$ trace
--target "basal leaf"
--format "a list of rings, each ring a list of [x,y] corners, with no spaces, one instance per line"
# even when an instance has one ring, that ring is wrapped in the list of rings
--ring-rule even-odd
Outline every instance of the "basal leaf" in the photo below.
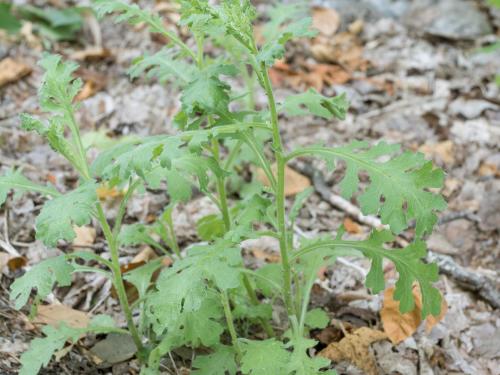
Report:
[[[318,343],[314,340],[304,338],[295,336],[288,345],[293,346],[293,350],[291,354],[287,370],[289,375],[333,375],[336,373],[330,371],[322,372],[319,370],[330,365],[330,361],[328,359],[318,356],[311,358],[307,353],[308,349],[315,346]]]
[[[344,93],[340,95],[329,98],[323,96],[312,88],[304,93],[288,96],[286,99],[283,107],[286,114],[290,116],[300,116],[312,114],[323,118],[330,119],[334,117],[342,120],[345,119],[349,104]]]
[[[287,367],[289,366],[290,354],[285,348],[283,343],[274,339],[269,339],[261,341],[256,341],[252,340],[244,341],[242,346],[243,354],[241,361],[241,370],[244,375],[267,375],[271,374],[276,375],[288,375]]]
[[[73,226],[82,226],[90,223],[97,201],[96,186],[95,182],[86,182],[76,189],[64,195],[59,196],[45,203],[39,215],[36,220],[36,237],[41,240],[48,246],[55,246],[59,240],[72,241],[76,236]]]
[[[233,348],[225,345],[220,345],[215,348],[213,353],[207,355],[197,356],[191,366],[195,369],[190,373],[193,375],[227,375],[225,374],[234,375],[237,371],[237,366],[235,360],[235,354]]]
[[[64,256],[59,256],[44,260],[34,266],[22,276],[14,281],[11,287],[10,297],[14,302],[16,309],[23,307],[28,301],[31,291],[36,288],[39,299],[43,299],[51,293],[56,283],[60,286],[67,286],[71,284],[71,275],[73,271],[73,266],[67,262]]]
[[[330,321],[330,319],[328,315],[324,310],[319,308],[314,308],[316,309],[309,310],[306,315],[305,320],[305,324],[311,328],[317,328],[322,329],[326,327]]]

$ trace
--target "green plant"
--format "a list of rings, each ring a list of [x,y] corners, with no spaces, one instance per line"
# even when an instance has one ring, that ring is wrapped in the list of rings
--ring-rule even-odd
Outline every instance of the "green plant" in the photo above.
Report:
[[[318,268],[344,254],[368,257],[372,264],[365,283],[376,293],[384,289],[383,258],[393,261],[399,274],[395,295],[403,312],[414,309],[413,284],[418,282],[422,295],[422,315],[439,315],[441,303],[439,291],[431,285],[438,279],[437,265],[424,263],[426,248],[422,238],[431,231],[436,221],[436,212],[446,208],[443,198],[429,189],[441,187],[444,175],[420,154],[401,152],[399,146],[382,142],[372,147],[359,141],[338,148],[314,145],[289,151],[284,148],[280,134],[279,115],[298,116],[310,114],[327,118],[344,119],[349,104],[344,95],[328,98],[313,90],[288,97],[283,104],[276,103],[268,73],[275,60],[283,56],[285,45],[290,39],[313,36],[309,19],[296,19],[297,11],[275,12],[268,26],[268,39],[259,47],[254,39],[253,24],[257,14],[248,0],[224,0],[218,7],[201,0],[181,1],[181,23],[192,31],[196,44],[194,50],[164,26],[159,17],[116,0],[96,0],[95,5],[98,14],[118,13],[118,20],[149,25],[152,32],[164,34],[170,41],[169,46],[157,54],[139,59],[130,70],[133,77],[140,74],[175,81],[182,91],[182,108],[175,118],[179,131],[178,135],[125,140],[104,151],[89,165],[74,115],[77,108],[73,101],[82,84],[73,77],[75,64],[62,62],[59,56],[47,55],[39,64],[46,70],[40,91],[40,107],[50,115],[47,123],[27,115],[22,116],[23,128],[37,132],[48,140],[53,149],[65,157],[80,175],[79,187],[63,195],[51,187],[33,184],[18,171],[10,171],[0,179],[0,203],[4,202],[9,190],[36,191],[49,197],[36,221],[36,236],[48,246],[56,246],[59,240],[70,241],[75,237],[73,225],[86,225],[95,220],[100,225],[108,245],[110,260],[88,252],[77,252],[43,261],[13,283],[11,295],[18,309],[26,304],[32,291],[36,288],[35,306],[47,296],[55,285],[70,285],[72,272],[101,272],[112,281],[127,322],[127,328],[137,347],[143,374],[157,374],[162,358],[177,347],[209,348],[209,354],[196,356],[192,364],[194,374],[234,374],[238,371],[251,375],[333,373],[326,359],[308,357],[307,350],[316,344],[306,336],[310,329],[324,327],[328,320],[326,313],[319,309],[308,311],[310,293]],[[285,167],[293,158],[317,156],[326,160],[333,168],[340,162],[345,164],[345,175],[339,186],[347,199],[360,189],[359,173],[368,174],[369,181],[357,198],[364,213],[379,215],[390,230],[373,232],[368,239],[361,241],[344,240],[342,227],[334,237],[326,236],[302,241],[297,247],[293,240],[293,224],[311,189],[299,194],[287,214],[285,195]],[[172,209],[177,202],[190,200],[193,184],[214,203],[221,213],[203,218],[198,224],[199,235],[208,242],[180,251],[173,226]],[[129,197],[145,188],[157,189],[166,184],[171,203],[153,225],[122,225]],[[46,328],[45,339],[37,339],[21,359],[23,364],[22,374],[36,373],[68,339],[76,341],[83,330],[76,332],[63,326],[58,329]],[[239,244],[244,240],[264,236],[278,238],[282,264],[269,264],[258,270],[247,269],[244,265]],[[122,275],[118,259],[120,246],[145,243],[174,258],[173,266],[163,269],[155,282],[151,276],[162,267],[161,258]],[[226,77],[239,76],[243,68],[243,76],[254,77],[267,96],[268,108],[256,111],[252,99],[242,111],[230,103],[241,98],[234,95]],[[232,167],[243,160],[251,161],[262,169],[270,182],[269,188],[255,183],[243,189],[231,203],[227,195],[227,183],[235,171]],[[102,184],[126,190],[116,217],[108,219],[95,191]],[[238,45],[238,66],[228,63],[236,55],[221,53],[218,58],[205,54],[205,46],[221,33]],[[415,221],[415,242],[403,249],[388,249],[395,235],[408,228]],[[289,320],[281,334],[272,325],[272,302],[284,305]],[[242,337],[244,323],[261,327],[268,339],[260,340]],[[127,300],[124,279],[137,287],[139,299],[132,304]],[[117,331],[107,318],[105,322],[89,326],[89,332]],[[223,48],[226,44],[218,37],[214,42]],[[41,340],[51,342],[42,351]],[[133,310],[139,314],[138,320],[133,318]]]

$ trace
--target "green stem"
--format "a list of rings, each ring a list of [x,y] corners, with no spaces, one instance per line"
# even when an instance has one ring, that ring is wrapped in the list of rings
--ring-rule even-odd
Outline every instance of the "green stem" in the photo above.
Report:
[[[166,222],[170,238],[169,245],[173,251],[177,256],[180,260],[182,258],[180,250],[178,243],[178,240],[174,229],[171,211],[165,216],[165,222]]]
[[[227,195],[225,187],[225,181],[224,177],[217,177],[216,181],[220,207],[221,212],[225,226],[226,231],[229,231],[231,227],[231,222],[227,199]],[[212,139],[212,152],[214,157],[216,161],[220,164],[219,144],[217,139]]]
[[[251,302],[254,306],[258,306],[260,303],[254,289],[253,289],[247,274],[243,274],[243,283]],[[270,337],[274,337],[275,335],[274,331],[269,322],[264,318],[259,318],[259,321],[269,338]]]
[[[237,334],[235,329],[234,322],[228,296],[226,291],[221,291],[220,293],[226,321],[233,345],[236,352],[238,362],[240,361],[242,356],[242,352],[239,344]]]
[[[292,289],[292,281],[291,268],[289,260],[288,247],[288,238],[286,221],[285,202],[285,168],[286,162],[279,127],[277,110],[273,92],[266,65],[262,63],[260,68],[263,87],[268,99],[268,104],[271,116],[271,121],[273,136],[273,147],[275,154],[277,165],[277,178],[276,199],[277,213],[278,231],[280,236],[279,241],[283,272],[283,278],[284,282],[283,287],[284,299],[290,321],[293,327],[296,323],[296,317],[295,306],[293,302]]]
[[[119,260],[118,244],[108,223],[103,210],[102,206],[99,202],[97,205],[97,217],[101,225],[105,237],[108,243],[110,250],[113,275],[113,284],[117,292],[119,302],[124,313],[129,331],[140,355],[144,352],[144,347],[133,319],[132,311],[129,304],[122,276]]]

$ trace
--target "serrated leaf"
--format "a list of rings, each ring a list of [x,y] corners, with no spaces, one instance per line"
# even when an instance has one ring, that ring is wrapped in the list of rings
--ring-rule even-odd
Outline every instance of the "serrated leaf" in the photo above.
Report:
[[[344,92],[340,95],[329,98],[322,95],[312,88],[305,92],[305,93],[287,96],[283,107],[286,114],[290,116],[301,116],[311,114],[328,119],[335,117],[344,121],[349,105]]]
[[[432,284],[438,280],[438,267],[435,263],[427,264],[422,260],[426,255],[426,247],[424,242],[417,241],[402,249],[389,250],[384,247],[385,243],[393,241],[395,237],[388,231],[374,231],[368,240],[360,241],[346,241],[338,238],[334,240],[328,239],[322,239],[308,243],[298,252],[304,255],[313,251],[328,252],[332,249],[336,251],[353,249],[358,251],[371,260],[371,267],[366,279],[366,284],[375,294],[385,289],[385,283],[382,260],[388,258],[395,266],[399,274],[395,287],[394,299],[400,302],[400,309],[402,313],[410,312],[415,308],[414,296],[412,291],[414,282],[419,284],[422,295],[422,317],[424,318],[428,315],[438,316],[441,308],[441,296],[439,292]],[[318,257],[315,252],[310,255]]]
[[[271,374],[276,375],[288,375],[287,369],[290,358],[290,353],[285,349],[284,344],[274,339],[269,339],[267,340],[259,341],[247,340],[249,341],[244,341],[242,346],[243,354],[241,361],[241,370],[244,375],[267,375]]]
[[[43,327],[42,331],[46,337],[42,338],[36,338],[31,341],[29,349],[21,355],[20,359],[22,366],[19,375],[31,375],[36,374],[40,371],[42,367],[47,366],[54,354],[58,351],[62,349],[67,341],[75,343],[79,340],[80,336],[87,332],[104,333],[115,330],[115,323],[111,317],[104,315],[98,315],[91,320],[88,327],[84,328],[73,328],[68,326],[63,322],[56,328],[49,325]]]
[[[39,299],[43,299],[50,294],[56,283],[60,286],[67,286],[71,284],[71,275],[73,271],[73,266],[67,262],[64,256],[60,256],[47,259],[37,264],[21,277],[16,279],[11,286],[10,298],[14,301],[15,308],[19,309],[24,306],[27,302],[31,293],[32,289],[37,289],[37,295]]]
[[[317,344],[316,340],[307,339],[303,337],[294,337],[289,344],[293,348],[288,367],[288,373],[292,375],[314,375],[333,374],[330,372],[320,372],[320,369],[326,367],[330,364],[330,360],[318,356],[313,358],[307,355],[307,350]]]
[[[5,201],[8,194],[10,190],[14,190],[16,192],[27,192],[31,191],[35,192],[39,192],[46,195],[53,196],[57,196],[61,194],[52,187],[39,185],[31,181],[22,175],[21,170],[8,169],[4,175],[0,176],[0,206],[2,206]]]
[[[146,55],[133,62],[133,64],[128,72],[131,78],[136,78],[141,75],[145,74],[147,78],[156,78],[163,82],[170,80],[175,84],[182,86],[192,81],[196,71],[192,66],[179,59],[175,52],[170,49],[165,48],[152,55]]]
[[[323,310],[319,308],[314,308],[316,309],[309,310],[306,314],[305,320],[305,324],[311,328],[316,329],[322,329],[326,327],[329,323],[330,319],[327,313]]]
[[[372,214],[379,214],[383,223],[389,225],[391,230],[397,234],[407,228],[411,220],[416,220],[416,236],[420,239],[425,233],[430,233],[437,220],[436,212],[446,209],[446,203],[442,196],[427,190],[431,188],[440,188],[443,184],[444,174],[441,169],[434,168],[431,162],[427,162],[422,154],[407,152],[399,154],[399,146],[381,142],[369,149],[367,142],[354,142],[349,145],[335,148],[319,147],[314,146],[297,150],[291,154],[297,155],[314,154],[325,157],[328,161],[337,160],[343,160],[347,166],[344,178],[340,184],[342,195],[348,200],[357,189],[359,184],[359,173],[366,172],[370,178],[370,184],[358,198],[362,211],[365,215]]]
[[[64,195],[59,196],[45,203],[39,215],[36,220],[36,237],[41,240],[48,246],[55,246],[59,240],[72,241],[76,236],[73,226],[83,226],[90,223],[97,199],[96,189],[97,185],[93,182],[86,182],[76,189]]]
[[[225,225],[223,219],[218,215],[213,214],[202,217],[196,224],[198,234],[202,240],[206,241],[210,241],[219,238],[223,237],[226,231]]]
[[[314,188],[313,187],[309,187],[304,190],[298,193],[295,197],[294,202],[290,210],[289,216],[289,220],[294,223],[299,214],[302,207],[305,202],[314,192]]]
[[[235,354],[233,348],[228,346],[220,345],[215,348],[213,353],[206,355],[196,357],[192,364],[194,370],[190,372],[193,375],[225,375],[227,374],[232,375],[236,374],[237,368],[235,360]]]

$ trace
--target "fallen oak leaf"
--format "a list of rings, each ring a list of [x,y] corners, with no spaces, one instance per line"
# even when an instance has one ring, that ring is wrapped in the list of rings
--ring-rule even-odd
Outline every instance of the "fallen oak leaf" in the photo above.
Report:
[[[286,166],[285,169],[285,196],[292,196],[301,192],[311,186],[311,182],[309,178]],[[257,168],[256,172],[257,178],[262,184],[266,186],[270,186],[269,180],[264,172],[261,168]],[[272,167],[273,174],[276,175],[276,163]]]
[[[17,61],[9,57],[0,61],[0,87],[5,85],[16,81],[31,73],[32,72],[32,68],[20,61]]]
[[[90,322],[90,319],[87,313],[73,309],[71,307],[61,304],[52,304],[50,305],[42,305],[38,306],[36,315],[33,321],[34,324],[47,324],[57,328],[62,322],[68,326],[74,328],[84,328],[88,326]]]
[[[387,288],[384,294],[384,300],[383,307],[380,313],[383,324],[384,331],[393,344],[396,344],[403,341],[408,337],[414,334],[422,322],[421,316],[422,302],[422,297],[419,289],[416,285],[413,289],[413,293],[415,300],[415,309],[405,314],[401,314],[399,308],[399,301],[394,300],[394,287]],[[440,316],[436,317],[430,315],[425,319],[426,327],[426,332],[429,333],[436,324],[443,318],[447,311],[447,305],[443,297]]]
[[[321,356],[327,358],[335,362],[348,361],[352,363],[362,370],[368,375],[376,375],[378,374],[376,362],[370,350],[370,345],[375,342],[387,339],[387,335],[383,332],[366,327],[363,327],[358,329],[351,334],[347,334],[340,342],[331,343],[318,354]]]

